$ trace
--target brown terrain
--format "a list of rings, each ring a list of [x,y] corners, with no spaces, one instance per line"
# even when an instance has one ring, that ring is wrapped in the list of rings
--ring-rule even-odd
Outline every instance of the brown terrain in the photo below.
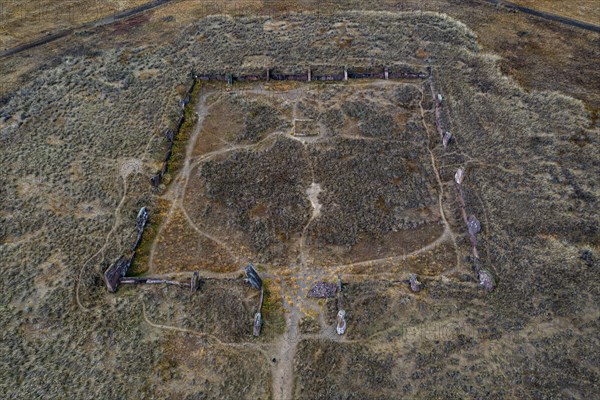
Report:
[[[57,3],[13,1],[2,5],[2,51],[31,43],[49,34],[70,30],[60,37],[0,58],[0,272],[3,301],[0,307],[0,391],[8,398],[332,399],[508,399],[586,399],[600,396],[599,287],[600,233],[598,229],[600,158],[598,111],[600,106],[599,33],[476,1],[373,2],[175,1],[95,26],[93,22],[145,3],[141,1],[98,2],[81,0],[60,8]],[[327,82],[269,81],[227,83],[193,80],[193,74],[285,73],[338,74],[383,66],[432,74],[432,76]],[[150,216],[129,275],[139,278],[167,279],[183,285],[121,285],[116,293],[107,293],[102,274],[121,254],[130,254],[137,212],[144,205]],[[598,25],[598,6],[593,2],[513,1],[521,5]],[[259,293],[244,281],[243,267],[252,261],[263,280],[262,333],[251,335]],[[336,299],[313,299],[307,295],[316,282],[338,283],[343,282]],[[165,157],[168,129],[175,132],[168,168],[158,185],[149,184]],[[335,331],[338,309],[345,309],[347,331],[339,336]],[[463,218],[476,215],[482,230],[471,236]],[[453,134],[449,145],[443,146],[438,124]],[[493,278],[493,290],[481,286],[481,270]],[[188,284],[195,271],[201,280],[198,291],[191,292]],[[415,292],[407,282],[415,273],[423,288]],[[464,170],[464,181],[457,187],[455,173]]]

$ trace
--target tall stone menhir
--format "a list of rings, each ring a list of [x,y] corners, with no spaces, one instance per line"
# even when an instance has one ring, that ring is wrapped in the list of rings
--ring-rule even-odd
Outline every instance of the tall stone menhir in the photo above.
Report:
[[[464,172],[463,168],[459,168],[456,172],[454,178],[456,186],[458,202],[460,203],[461,213],[467,227],[468,233],[472,248],[473,269],[477,272],[480,284],[486,291],[490,291],[494,289],[496,284],[493,275],[490,271],[481,268],[481,262],[477,246],[477,235],[481,230],[481,224],[474,214],[472,214],[467,217],[465,201],[463,194],[462,183],[464,179]]]
[[[263,324],[261,311],[264,295],[263,285],[262,280],[255,269],[253,264],[251,263],[246,266],[245,271],[247,276],[246,280],[251,286],[260,291],[260,297],[258,306],[257,311],[254,318],[253,331],[253,336],[259,336],[261,332],[262,324]]]
[[[131,246],[131,251],[135,251],[141,241],[142,237],[149,215],[148,211],[147,211],[146,207],[142,207],[138,213],[136,220],[137,237],[135,243]]]
[[[337,318],[337,323],[336,330],[339,336],[344,334],[346,329],[345,312],[345,311],[341,309],[338,311]]]
[[[341,275],[338,275],[338,308],[339,310],[337,316],[337,321],[336,332],[340,335],[344,335],[346,328],[345,311],[342,305],[342,284]]]

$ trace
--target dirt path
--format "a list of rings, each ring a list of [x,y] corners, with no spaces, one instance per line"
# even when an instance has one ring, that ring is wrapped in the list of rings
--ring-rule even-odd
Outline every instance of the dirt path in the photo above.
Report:
[[[0,58],[8,57],[39,46],[50,43],[57,40],[68,36],[72,34],[77,30],[95,28],[106,25],[112,24],[163,5],[174,0],[155,0],[153,1],[119,13],[105,17],[101,19],[83,24],[76,27],[64,29],[54,33],[45,36],[25,44],[0,52]]]
[[[421,118],[426,134],[426,145],[430,160],[432,169],[434,173],[438,187],[438,205],[444,228],[443,233],[434,241],[412,252],[407,254],[374,259],[339,265],[330,267],[338,272],[342,272],[341,270],[353,267],[367,266],[371,266],[382,263],[399,261],[403,261],[410,257],[432,250],[446,241],[451,240],[454,246],[457,257],[457,267],[459,263],[459,256],[458,247],[456,241],[456,235],[447,220],[443,206],[444,188],[444,183],[441,178],[434,154],[431,148],[430,138],[431,132],[426,122],[425,113],[423,106],[425,99],[425,93],[422,87],[412,85],[418,88],[421,94],[421,99],[419,103]],[[381,84],[392,84],[388,81],[385,81]]]
[[[296,287],[285,290],[282,286],[285,309],[287,313],[286,326],[285,332],[275,345],[278,362],[272,368],[272,394],[274,399],[279,400],[293,399],[294,377],[294,371],[293,364],[298,344],[301,339],[300,335],[299,324],[305,310],[312,310],[321,315],[320,309],[314,304],[308,300],[307,296],[310,284],[307,280],[308,276],[316,275],[316,271],[309,271],[306,250],[306,235],[311,224],[321,213],[321,206],[318,197],[322,189],[319,183],[315,183],[315,173],[308,154],[307,143],[303,142],[303,152],[310,169],[312,183],[306,190],[307,197],[312,207],[312,214],[303,229],[299,242],[300,263],[297,267],[297,273],[294,274]],[[294,101],[292,118],[296,117],[297,102]],[[291,303],[285,302],[286,294],[290,298],[296,298]]]
[[[454,240],[454,237],[450,230],[445,229],[443,233],[434,241],[408,254],[387,257],[356,262],[348,264],[338,265],[330,267],[341,273],[343,269],[354,267],[367,266],[373,266],[377,264],[388,262],[404,261],[409,258],[434,249],[441,244],[449,240]]]
[[[180,207],[188,223],[197,233],[206,238],[214,242],[224,249],[236,264],[238,262],[239,258],[231,248],[226,243],[215,237],[207,233],[202,230],[193,222],[183,204],[181,204]]]
[[[241,261],[230,246],[218,238],[202,230],[190,217],[184,205],[184,201],[191,173],[196,166],[219,155],[238,150],[244,150],[256,148],[276,136],[289,136],[281,131],[276,131],[271,133],[257,143],[245,145],[233,145],[197,156],[193,156],[194,149],[203,126],[204,120],[213,104],[206,106],[206,99],[214,92],[208,91],[201,94],[197,104],[196,111],[198,118],[194,131],[186,146],[186,152],[183,166],[165,193],[162,198],[170,201],[171,205],[164,220],[162,222],[158,232],[151,246],[149,260],[149,268],[147,274],[151,274],[154,270],[154,258],[156,253],[159,240],[177,210],[181,211],[191,228],[206,238],[214,242],[225,250],[228,254],[236,263]]]
[[[492,4],[521,12],[548,20],[554,21],[563,24],[587,30],[600,33],[600,25],[593,24],[547,12],[516,4],[509,1],[501,0],[480,0]]]
[[[309,274],[306,257],[305,244],[305,235],[310,224],[320,213],[320,206],[316,198],[321,187],[313,183],[307,190],[307,195],[313,205],[313,213],[303,230],[299,242],[300,262],[294,275],[296,287],[285,288],[282,284],[282,296],[286,313],[286,328],[284,333],[275,345],[275,357],[278,361],[272,366],[272,392],[274,400],[285,400],[293,398],[293,388],[294,380],[293,363],[298,343],[300,339],[299,324],[303,314],[301,307],[304,303],[304,309],[313,308],[306,300],[309,283],[305,280]],[[285,301],[286,297],[293,300],[289,302]]]
[[[442,233],[437,239],[410,253],[318,269],[313,268],[309,263],[306,243],[309,227],[321,214],[320,193],[324,190],[318,182],[309,155],[309,143],[302,141],[304,155],[310,168],[311,183],[306,189],[306,196],[312,207],[312,212],[302,231],[297,243],[299,257],[295,263],[289,266],[285,274],[266,265],[261,277],[269,279],[281,278],[281,293],[285,315],[285,332],[271,343],[259,346],[271,366],[272,378],[271,385],[273,398],[280,400],[292,399],[294,395],[294,360],[298,344],[303,339],[307,338],[349,342],[344,336],[337,335],[334,325],[326,322],[322,307],[315,301],[307,297],[308,292],[315,282],[330,280],[338,274],[352,267],[404,260],[410,257],[433,250],[442,243],[453,241],[457,254],[457,267],[459,262],[455,235],[446,217],[443,202],[446,184],[442,181],[434,152],[431,145],[431,132],[426,122],[426,111],[423,107],[425,96],[422,86],[414,85],[421,91],[420,113],[426,136],[426,146],[437,186],[439,211],[444,228]],[[176,211],[181,211],[187,222],[196,232],[219,245],[238,263],[242,261],[226,242],[205,232],[192,220],[184,206],[184,200],[192,171],[201,164],[217,156],[240,150],[252,150],[280,135],[289,139],[297,139],[284,132],[278,131],[270,133],[256,144],[228,144],[223,148],[197,156],[193,156],[193,151],[201,131],[204,120],[211,106],[206,104],[209,92],[202,94],[197,105],[198,120],[193,134],[186,146],[184,165],[163,197],[171,202],[171,206],[159,230],[151,249],[149,273],[153,270],[153,262],[158,240]],[[318,334],[300,334],[300,322],[306,314],[318,319],[321,329]],[[209,334],[175,326],[165,325],[152,322],[148,317],[144,308],[144,319],[150,325],[158,329],[172,330],[209,338]],[[211,273],[203,270],[203,278],[208,279],[236,279],[241,275],[239,271],[228,273]],[[299,90],[295,89],[289,93],[280,94],[282,99],[294,102],[292,118],[296,116],[296,103],[301,96]],[[379,273],[371,273],[365,278],[390,280],[399,279],[397,274]],[[217,345],[242,348],[247,347],[256,347],[255,343],[228,344],[214,338],[211,342]],[[157,277],[191,276],[192,271],[183,271],[178,273],[164,274]],[[272,96],[273,92],[260,87],[249,92],[253,93]],[[355,276],[360,279],[362,274],[344,273],[349,278]],[[391,85],[395,82],[377,82],[377,86]]]
[[[272,368],[272,391],[273,399],[278,400],[283,400],[292,399],[293,391],[294,374],[293,369],[293,362],[296,351],[297,345],[300,339],[299,334],[299,311],[297,305],[294,304],[288,308],[288,316],[286,322],[286,328],[284,333],[276,343],[274,352],[276,361]]]
[[[192,220],[184,206],[184,200],[192,170],[198,165],[210,159],[222,154],[237,150],[251,149],[256,147],[271,139],[277,135],[283,135],[283,132],[273,132],[257,143],[248,145],[233,145],[198,156],[193,156],[194,149],[203,126],[204,121],[212,105],[207,106],[206,102],[209,95],[214,93],[211,91],[205,91],[200,96],[196,108],[197,117],[198,117],[194,131],[186,146],[184,164],[180,171],[174,178],[167,190],[161,197],[171,203],[164,219],[161,224],[152,244],[150,250],[148,274],[154,273],[154,261],[159,241],[170,222],[173,216],[178,209],[181,211],[191,228],[201,235],[214,242],[221,247],[238,263],[240,257],[237,257],[231,247],[221,240],[200,229]]]
[[[154,258],[159,240],[172,218],[177,208],[180,207],[180,200],[185,193],[186,185],[189,179],[189,174],[192,169],[191,164],[191,157],[204,121],[208,111],[205,105],[207,97],[210,95],[210,91],[200,94],[196,108],[198,118],[195,129],[186,146],[186,154],[183,166],[165,193],[162,198],[170,201],[171,205],[164,220],[163,220],[151,246],[148,267],[148,273],[154,272]]]
[[[143,320],[149,325],[157,329],[175,331],[189,334],[208,339],[212,345],[217,345],[226,348],[252,349],[260,352],[265,356],[267,356],[264,346],[256,343],[248,342],[238,342],[234,343],[230,342],[224,342],[214,335],[190,329],[170,325],[160,324],[151,321],[147,314],[145,303],[141,299]]]
[[[456,236],[447,220],[443,206],[444,188],[444,184],[441,178],[434,154],[432,150],[431,142],[431,133],[427,124],[423,103],[425,100],[425,93],[422,87],[419,88],[421,95],[421,100],[419,103],[419,108],[421,115],[422,123],[426,133],[426,146],[430,157],[431,165],[435,175],[439,190],[438,199],[438,203],[441,217],[443,221],[445,228],[444,234],[449,234],[452,240],[456,255],[456,267],[458,267],[460,261],[459,258],[459,254],[458,245],[456,240]]]

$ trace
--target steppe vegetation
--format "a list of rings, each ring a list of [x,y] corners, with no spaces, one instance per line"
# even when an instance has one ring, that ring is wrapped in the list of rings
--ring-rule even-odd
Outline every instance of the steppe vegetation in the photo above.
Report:
[[[512,0],[513,3],[524,6],[530,7],[536,10],[546,11],[554,14],[571,18],[593,24],[598,24],[600,21],[600,8],[595,0],[585,0],[576,2],[565,0]]]
[[[0,391],[8,398],[306,398],[592,398],[600,392],[598,356],[598,177],[600,173],[598,130],[585,103],[557,92],[527,91],[505,73],[506,62],[482,51],[475,34],[461,22],[436,14],[351,12],[328,15],[292,14],[276,18],[215,16],[197,21],[173,40],[119,49],[97,47],[83,36],[78,47],[58,54],[21,88],[4,92],[0,112],[0,198],[0,286],[3,301],[0,307]],[[202,145],[184,148],[185,159],[169,186],[153,193],[148,182],[164,157],[164,133],[179,116],[181,95],[192,71],[234,71],[256,63],[293,68],[322,62],[337,65],[412,63],[432,65],[436,84],[445,99],[445,115],[455,140],[445,151],[435,131],[428,82],[382,86],[309,84],[296,112],[319,121],[326,134],[309,146],[290,137],[292,110],[264,96],[199,93],[196,135]],[[127,287],[112,296],[104,291],[100,273],[131,244],[131,226],[141,205],[162,213],[148,229],[183,239],[176,246],[155,249],[157,272],[186,275],[189,267],[227,278],[205,281],[197,295],[169,287]],[[471,270],[470,252],[453,191],[453,174],[459,166],[465,167],[465,202],[482,223],[480,250],[483,262],[497,277],[497,290],[484,293]],[[265,336],[254,340],[250,332],[256,297],[233,268],[247,257],[259,257],[269,293],[265,307]],[[303,296],[311,282],[333,279],[342,272],[348,325],[347,336],[330,335],[337,309],[334,300],[307,302]],[[239,108],[222,135],[205,105]],[[413,271],[423,275],[424,290],[414,294],[402,281]],[[433,248],[418,254],[403,254],[396,246],[422,236],[407,253],[434,242]],[[319,217],[306,191],[314,181],[321,185]],[[201,258],[210,253],[207,265],[180,262],[186,256]],[[201,157],[232,145],[240,149],[209,159]],[[312,265],[310,254],[316,249],[327,254]],[[287,362],[292,375],[275,375]],[[295,332],[291,316],[304,318]],[[185,242],[198,234],[194,250]],[[20,68],[17,61],[9,61],[10,72]],[[587,106],[597,100],[586,92]],[[227,260],[233,247],[235,263]]]
[[[85,0],[70,0],[66,2],[59,2],[51,0],[38,0],[34,2],[29,2],[10,0],[5,0],[0,7],[0,50],[16,46],[63,29],[98,20],[125,10],[147,3],[147,0],[119,0],[115,1]]]

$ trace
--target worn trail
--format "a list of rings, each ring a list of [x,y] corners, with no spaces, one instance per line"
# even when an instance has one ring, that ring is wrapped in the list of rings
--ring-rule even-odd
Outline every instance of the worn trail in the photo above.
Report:
[[[83,24],[73,28],[67,28],[19,46],[0,52],[0,58],[3,58],[14,55],[39,46],[50,43],[70,35],[79,30],[100,27],[100,26],[109,25],[158,7],[173,1],[174,0],[156,0],[125,11],[94,21]]]
[[[309,156],[310,143],[302,142],[304,156],[308,164],[310,183],[306,189],[306,195],[312,209],[310,217],[306,222],[296,243],[299,256],[284,275],[268,266],[261,274],[265,279],[282,279],[281,292],[285,314],[285,332],[271,343],[258,346],[252,343],[224,343],[220,341],[211,340],[214,344],[237,348],[258,347],[271,365],[271,385],[273,398],[279,400],[292,399],[294,395],[294,360],[298,344],[303,339],[315,339],[354,342],[336,334],[334,326],[327,323],[321,307],[311,299],[307,299],[307,293],[313,283],[320,280],[329,280],[338,273],[342,273],[350,279],[363,279],[365,274],[347,272],[343,272],[353,267],[368,266],[400,261],[432,250],[444,243],[450,241],[454,244],[457,256],[457,264],[452,270],[458,269],[459,263],[456,236],[447,218],[443,203],[447,182],[443,182],[432,143],[433,134],[426,120],[426,111],[423,107],[425,97],[423,86],[415,85],[421,93],[419,108],[426,137],[426,149],[437,188],[439,213],[444,229],[439,237],[410,253],[340,265],[336,265],[316,270],[310,266],[307,238],[310,226],[321,214],[320,193],[324,190],[319,183]],[[193,221],[184,206],[184,200],[192,172],[203,163],[217,156],[240,150],[253,150],[279,136],[299,140],[282,131],[271,132],[258,143],[239,145],[228,143],[222,148],[196,156],[192,155],[210,105],[206,105],[208,93],[203,93],[198,102],[198,122],[186,148],[184,165],[164,197],[171,201],[171,207],[152,246],[151,265],[156,248],[156,244],[165,226],[176,211],[180,211],[188,223],[196,232],[218,244],[237,262],[241,262],[235,250],[224,241],[202,230],[200,226]],[[318,316],[321,332],[314,334],[300,334],[300,322],[307,312]],[[144,310],[144,318],[146,322],[156,328],[209,337],[205,333],[175,326],[159,324],[151,321]],[[227,273],[211,273],[203,270],[203,278],[208,279],[234,279],[239,277],[239,272]],[[385,272],[369,274],[368,279],[383,279],[394,282],[398,277]],[[290,93],[281,94],[281,98],[296,103],[300,97],[297,90]],[[165,277],[182,276],[191,277],[192,271],[161,275]],[[271,91],[260,88],[249,91],[252,93],[274,95]],[[378,86],[394,84],[392,81],[376,82]],[[293,117],[295,118],[296,106],[293,107]]]

